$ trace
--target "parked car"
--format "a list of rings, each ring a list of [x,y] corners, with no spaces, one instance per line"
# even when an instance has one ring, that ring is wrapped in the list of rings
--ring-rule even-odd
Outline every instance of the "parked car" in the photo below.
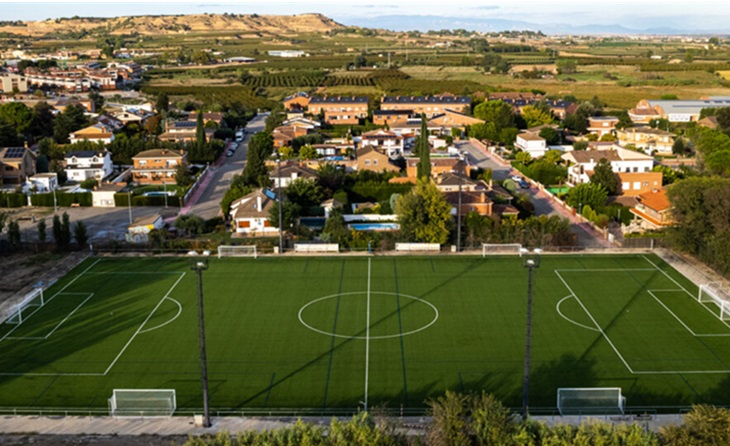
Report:
[[[511,178],[511,180],[517,183],[518,183],[525,180],[519,175],[513,175]]]
[[[530,184],[525,180],[523,179],[519,181],[519,186],[524,189],[528,189],[530,188]]]
[[[234,153],[234,151],[232,150],[228,150],[226,154],[227,157],[231,157]]]

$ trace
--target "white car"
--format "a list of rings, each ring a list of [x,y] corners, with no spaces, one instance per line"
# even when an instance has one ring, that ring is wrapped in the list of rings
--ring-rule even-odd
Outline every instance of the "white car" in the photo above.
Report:
[[[523,179],[520,175],[513,175],[511,178],[512,182],[513,181],[518,183],[524,180]]]

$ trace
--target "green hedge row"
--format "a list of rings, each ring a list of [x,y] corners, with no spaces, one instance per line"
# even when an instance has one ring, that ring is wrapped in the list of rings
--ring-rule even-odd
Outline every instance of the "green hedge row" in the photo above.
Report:
[[[143,196],[132,196],[131,206],[165,206],[165,196]],[[116,207],[125,207],[129,206],[129,193],[116,193],[114,197]],[[182,207],[182,198],[177,196],[167,196],[167,206],[176,207]]]
[[[55,205],[62,207],[69,207],[73,205],[77,205],[87,207],[92,205],[92,196],[90,192],[82,193],[69,193],[58,191],[55,194],[56,200]],[[54,207],[54,193],[44,193],[42,194],[35,194],[31,195],[31,202],[33,206]]]
[[[27,199],[25,195],[21,193],[12,192],[10,193],[0,193],[0,207],[5,208],[15,208],[25,206],[27,203]]]

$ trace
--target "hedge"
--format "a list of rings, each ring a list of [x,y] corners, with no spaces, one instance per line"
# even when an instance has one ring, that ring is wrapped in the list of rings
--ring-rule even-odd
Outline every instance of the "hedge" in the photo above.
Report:
[[[132,196],[131,206],[165,206],[165,196],[144,196],[140,195],[138,196]],[[129,206],[129,193],[118,193],[114,195],[115,207],[125,207]],[[167,196],[167,205],[174,207],[182,207],[182,198],[177,196]]]
[[[73,205],[78,205],[86,207],[92,206],[92,196],[90,192],[80,193],[69,193],[58,191],[55,194],[56,199],[55,204],[61,207],[69,207]],[[42,194],[35,194],[31,195],[31,202],[33,206],[54,207],[54,193],[44,193]]]
[[[21,193],[14,192],[8,193],[0,193],[0,207],[7,208],[13,208],[22,207],[27,204],[27,199],[25,195]]]

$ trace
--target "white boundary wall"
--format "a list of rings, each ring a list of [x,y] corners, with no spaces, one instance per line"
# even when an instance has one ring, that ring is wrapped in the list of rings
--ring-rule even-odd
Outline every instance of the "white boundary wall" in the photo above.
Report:
[[[440,250],[440,244],[434,243],[396,243],[395,251],[416,251],[439,252]]]
[[[332,252],[336,253],[339,252],[339,244],[294,244],[294,252],[305,252],[313,253]]]

